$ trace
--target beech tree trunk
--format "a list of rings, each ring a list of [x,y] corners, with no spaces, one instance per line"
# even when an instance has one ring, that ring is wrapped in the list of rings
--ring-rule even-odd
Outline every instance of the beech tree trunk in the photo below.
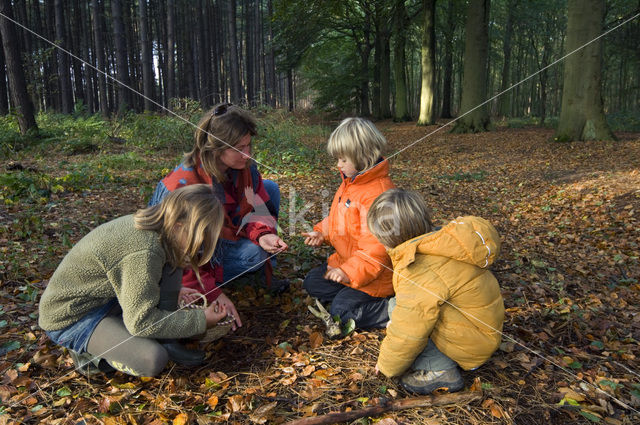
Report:
[[[170,100],[176,96],[175,74],[176,64],[175,48],[176,44],[175,33],[175,7],[174,0],[167,0],[167,35],[166,58],[167,73],[165,78],[166,90],[167,105],[170,105]]]
[[[5,67],[4,50],[0,48],[0,115],[6,115],[9,109],[8,98],[8,90],[6,82],[7,76],[5,71]],[[0,34],[0,43],[2,42],[2,38]]]
[[[487,105],[477,106],[486,101],[486,90],[488,67],[488,24],[490,4],[490,0],[471,0],[468,7],[465,31],[464,75],[463,76],[461,105],[460,110],[461,118],[457,121],[453,131],[460,133],[471,133],[487,131],[490,123]]]
[[[562,104],[555,140],[561,141],[584,140],[608,140],[615,139],[605,119],[601,94],[601,79],[602,45],[599,39],[572,54],[565,59],[564,68]],[[605,0],[568,0],[568,17],[567,34],[565,42],[565,50],[567,54],[596,38],[602,32],[605,6]]]
[[[507,20],[503,44],[503,62],[500,91],[503,92],[508,88],[510,83],[511,55],[511,42],[513,31],[513,11],[516,6],[516,0],[508,0],[506,5],[507,9]],[[499,101],[499,112],[501,116],[505,117],[510,115],[512,94],[510,90],[509,92],[503,93]]]
[[[394,121],[407,121],[411,119],[408,109],[408,98],[406,80],[407,82],[406,71],[406,56],[405,52],[406,36],[406,32],[408,21],[404,0],[397,0],[396,5],[395,27],[394,60],[395,92],[395,101]]]
[[[429,125],[435,123],[435,92],[436,88],[435,83],[435,51],[436,47],[435,42],[435,6],[436,0],[423,0],[424,18],[424,24],[421,54],[421,70],[420,116],[417,125]]]
[[[27,91],[24,71],[18,46],[18,38],[15,29],[15,24],[6,19],[0,17],[0,31],[5,59],[10,91],[13,105],[16,111],[21,134],[25,135],[30,131],[37,132],[38,128],[34,116],[34,109]],[[13,20],[13,14],[10,0],[0,0],[0,13]]]

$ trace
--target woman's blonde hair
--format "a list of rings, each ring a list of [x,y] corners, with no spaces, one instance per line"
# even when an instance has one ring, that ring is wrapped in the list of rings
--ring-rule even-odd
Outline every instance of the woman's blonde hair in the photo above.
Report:
[[[330,136],[328,141],[327,150],[330,155],[335,158],[345,158],[351,161],[358,172],[371,168],[376,164],[386,146],[387,142],[385,138],[372,122],[363,118],[352,117],[343,120]]]
[[[223,207],[210,185],[202,184],[195,184],[180,188],[168,194],[159,204],[137,211],[134,216],[135,228],[158,232],[169,263],[174,267],[183,267],[185,259],[200,280],[198,267],[206,264],[213,255],[223,223],[224,217]],[[179,246],[180,235],[184,235],[185,246]]]
[[[426,203],[418,193],[399,189],[390,189],[377,197],[372,204],[367,215],[367,224],[371,233],[386,247],[393,248],[408,240],[432,231],[433,226]]]
[[[255,136],[257,132],[255,119],[246,111],[229,103],[222,103],[214,107],[203,115],[194,134],[195,143],[192,151],[185,154],[183,161],[187,167],[195,167],[199,158],[205,171],[219,182],[223,182],[226,178],[224,173],[218,169],[218,159],[224,150],[235,147],[244,136],[248,135]],[[247,161],[247,168],[251,162]]]

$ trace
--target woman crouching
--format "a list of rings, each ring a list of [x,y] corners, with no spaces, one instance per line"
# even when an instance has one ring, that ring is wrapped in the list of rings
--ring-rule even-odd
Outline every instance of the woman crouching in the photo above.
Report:
[[[154,376],[160,373],[170,359],[185,365],[199,365],[205,360],[201,352],[188,350],[174,340],[201,334],[231,313],[226,307],[212,304],[205,309],[177,309],[177,301],[181,288],[182,268],[189,267],[195,271],[212,257],[223,221],[223,209],[211,187],[204,184],[186,186],[170,194],[159,204],[116,219],[101,225],[82,238],[64,258],[53,275],[39,303],[39,325],[55,343],[68,348],[78,371],[86,375],[114,368],[128,374],[138,376]]]

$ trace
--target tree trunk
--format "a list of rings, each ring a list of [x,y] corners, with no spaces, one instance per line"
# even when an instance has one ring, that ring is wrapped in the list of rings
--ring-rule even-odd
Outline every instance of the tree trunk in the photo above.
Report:
[[[293,71],[290,67],[287,71],[288,105],[288,109],[290,112],[294,110],[295,104],[295,98],[293,90],[294,90],[293,79]]]
[[[74,20],[80,27],[76,30],[72,30],[68,24],[67,28],[69,31],[70,48],[69,50],[77,55],[82,51],[81,42],[82,26],[84,21],[82,17],[81,6],[86,2],[78,0],[73,0],[73,12]],[[84,81],[89,78],[83,76],[85,73],[83,69],[83,63],[75,58],[71,58],[71,65],[73,70],[75,102],[78,103],[82,103],[89,111],[89,107],[85,98]]]
[[[65,26],[63,0],[55,0],[55,17],[56,39],[56,44],[62,49],[57,49],[58,63],[58,71],[59,87],[61,99],[61,112],[68,114],[73,111],[73,100],[69,67],[69,58],[66,52],[67,46],[65,34]]]
[[[4,50],[0,48],[0,115],[5,115],[9,112],[8,94],[8,90],[6,82],[7,80],[7,76],[5,71],[5,67]],[[2,38],[0,35],[0,43],[2,42]]]
[[[228,26],[229,52],[228,50],[229,58],[229,74],[231,90],[231,102],[237,102],[241,100],[240,71],[238,57],[237,32],[236,25],[236,0],[228,0],[228,18],[227,22]]]
[[[384,119],[392,117],[391,108],[391,74],[390,33],[383,33],[380,40],[382,48],[381,47],[380,70],[381,75],[380,78],[380,116]]]
[[[174,0],[167,0],[167,9],[166,13],[167,19],[167,34],[166,57],[166,61],[167,73],[165,79],[166,88],[165,88],[167,103],[167,105],[170,105],[170,101],[176,96],[175,73],[176,65],[175,46],[176,48],[175,27],[175,7]]]
[[[449,1],[447,9],[447,24],[445,32],[444,60],[443,67],[443,72],[444,76],[443,81],[442,97],[443,99],[441,117],[444,118],[452,118],[451,104],[453,93],[453,39],[456,27],[455,12],[455,2]]]
[[[418,125],[429,125],[435,123],[435,51],[436,47],[435,42],[435,6],[436,0],[423,0],[424,18],[424,25],[422,42],[421,61],[421,67],[422,71],[421,80],[420,111]]]
[[[105,73],[106,73],[106,62],[103,36],[104,36],[103,10],[99,0],[92,0],[91,7],[93,25],[94,41],[95,45],[94,54],[97,60],[97,66],[100,71],[97,76],[98,80],[98,89],[99,107],[101,114],[105,117],[109,115],[109,110],[107,100],[107,89]]]
[[[500,92],[505,92],[509,86],[510,82],[511,54],[511,42],[513,31],[513,16],[514,8],[518,6],[516,0],[508,0],[506,5],[507,9],[507,19],[503,44],[503,64],[501,78],[501,83]],[[502,117],[506,117],[510,114],[512,95],[511,91],[502,94],[500,100],[499,113]]]
[[[244,5],[243,9],[245,26],[245,61],[246,75],[245,82],[248,104],[252,107],[255,103],[255,67],[254,44],[255,42],[253,34],[253,26],[256,24],[252,21],[254,16],[253,9],[255,6],[253,0],[244,0]]]
[[[29,131],[33,132],[37,132],[38,128],[35,119],[33,106],[27,90],[24,71],[18,46],[18,39],[15,30],[15,24],[6,19],[0,19],[0,34],[2,41],[7,73],[12,100],[13,105],[15,109],[21,134],[26,135]],[[11,20],[13,16],[10,0],[0,0],[0,12]]]
[[[129,75],[127,49],[122,12],[121,0],[111,0],[112,12],[112,17],[113,35],[115,46],[115,55],[116,69],[118,81],[117,83],[118,89],[118,108],[120,112],[127,110],[131,104],[129,100],[129,91],[127,87],[129,86]]]
[[[404,0],[397,0],[396,6],[395,25],[394,62],[395,92],[395,98],[396,102],[394,114],[394,121],[409,121],[411,118],[408,111],[408,99],[406,81],[407,81],[406,72],[406,56],[405,52],[406,36],[408,21]]]
[[[555,139],[559,141],[586,140],[608,140],[615,139],[605,119],[601,94],[601,75],[602,45],[600,39],[592,43],[567,57],[564,66],[564,71],[562,104],[558,128]],[[595,38],[601,33],[603,26],[605,0],[568,0],[568,16],[567,33],[564,51],[568,54]]]
[[[267,0],[268,18],[268,50],[266,70],[268,76],[267,81],[266,93],[267,95],[267,103],[274,108],[276,107],[276,87],[277,83],[276,80],[275,53],[273,43],[273,26],[272,22],[273,10],[273,5],[272,0]]]
[[[147,0],[138,0],[139,10],[139,25],[142,61],[143,94],[144,94],[144,111],[150,111],[155,109],[154,103],[152,102],[154,95],[154,87],[155,77],[153,73],[153,69],[152,48],[148,30],[149,26],[147,15]]]
[[[453,131],[462,133],[487,131],[490,120],[486,105],[479,107],[486,99],[488,48],[488,24],[490,4],[490,0],[471,0],[468,7],[465,31],[464,74],[463,78],[461,106],[460,108],[461,118],[457,121]]]

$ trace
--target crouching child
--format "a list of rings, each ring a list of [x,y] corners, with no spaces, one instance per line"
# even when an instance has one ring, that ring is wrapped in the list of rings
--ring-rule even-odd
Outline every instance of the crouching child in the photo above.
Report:
[[[458,217],[437,231],[433,228],[426,204],[419,194],[393,188],[377,197],[368,213],[367,221],[370,231],[387,249],[394,267],[393,286],[396,294],[389,304],[390,319],[386,336],[382,342],[375,370],[389,377],[398,376],[404,388],[415,393],[428,394],[439,388],[445,388],[452,392],[461,390],[465,384],[458,368],[473,370],[487,361],[500,344],[504,315],[503,301],[497,280],[487,268],[496,260],[500,249],[500,240],[496,229],[484,219],[472,216]]]

